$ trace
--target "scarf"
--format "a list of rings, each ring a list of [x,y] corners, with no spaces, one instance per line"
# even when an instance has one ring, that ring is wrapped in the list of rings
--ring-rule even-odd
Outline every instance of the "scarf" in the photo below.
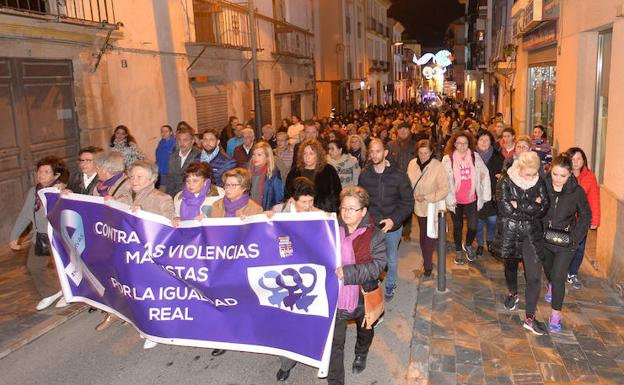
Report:
[[[527,180],[521,177],[519,173],[520,169],[518,162],[514,162],[511,167],[507,171],[507,173],[512,182],[525,191],[535,186],[539,179],[539,173],[533,178],[531,180]]]
[[[263,206],[263,192],[265,180],[268,170],[268,164],[260,168],[253,166],[253,176],[258,177],[260,178],[257,191],[258,191],[257,199],[255,199],[256,203],[257,203],[261,206]]]
[[[201,213],[201,206],[205,199],[209,188],[211,184],[211,180],[207,179],[204,185],[196,197],[194,193],[189,191],[187,187],[183,188],[182,197],[180,208],[180,216],[182,220],[190,220],[194,218]]]
[[[428,166],[431,161],[433,157],[432,155],[428,160],[423,163],[421,163],[420,158],[417,157],[417,163],[420,168],[421,172]]]
[[[109,196],[109,190],[112,185],[124,176],[124,172],[118,172],[120,173],[116,174],[107,180],[105,181],[98,181],[96,188],[100,196],[105,197]]]
[[[357,229],[347,237],[343,226],[340,227],[341,249],[341,266],[351,265],[356,263],[355,253],[353,249],[353,240],[366,231],[366,227],[362,227]],[[338,303],[338,309],[345,310],[351,313],[356,309],[359,301],[359,297],[360,285],[346,285],[340,280]]]
[[[454,184],[454,192],[456,193],[460,190],[461,184],[461,168],[470,168],[471,184],[470,191],[470,195],[474,196],[476,191],[475,180],[476,174],[475,170],[475,166],[472,160],[472,150],[468,150],[465,155],[466,156],[461,157],[456,150],[452,155],[453,174]]]
[[[50,184],[46,186],[40,185],[42,184],[37,184],[35,188],[35,197],[34,212],[39,211],[43,204],[38,193],[39,191],[40,190],[44,188],[51,187],[61,182],[60,181],[59,179],[56,179],[50,183]]]
[[[484,162],[485,163],[487,164],[491,158],[493,154],[494,149],[493,146],[491,146],[485,151],[477,150],[478,153]]]
[[[209,153],[205,150],[201,152],[200,159],[203,162],[209,163],[219,154],[220,150],[219,146],[216,146],[214,150],[213,151]]]
[[[244,207],[249,201],[249,195],[245,192],[242,197],[235,201],[230,200],[226,197],[223,198],[225,214],[225,217],[235,217],[237,211]]]

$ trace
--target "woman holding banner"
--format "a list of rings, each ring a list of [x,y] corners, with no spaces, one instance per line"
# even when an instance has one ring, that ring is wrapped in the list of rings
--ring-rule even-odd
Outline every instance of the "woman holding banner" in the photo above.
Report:
[[[63,307],[67,305],[62,296],[56,272],[48,268],[48,258],[50,254],[49,243],[47,231],[48,223],[43,205],[38,193],[40,189],[54,186],[60,183],[60,177],[67,177],[67,169],[64,162],[55,156],[49,156],[38,160],[36,171],[36,186],[31,188],[26,195],[26,199],[18,217],[11,231],[9,247],[14,250],[20,250],[19,237],[28,226],[32,223],[34,236],[27,256],[27,266],[36,289],[43,298],[36,306],[36,310],[42,310],[52,305],[56,300],[61,298],[55,307]]]
[[[370,293],[379,289],[378,284],[379,277],[386,266],[386,246],[384,233],[372,223],[369,217],[367,209],[369,202],[369,195],[364,189],[358,186],[349,186],[340,192],[340,216],[339,220],[341,243],[341,265],[335,270],[340,282],[336,318],[329,369],[327,380],[330,385],[344,384],[344,349],[347,324],[348,320],[355,320],[357,331],[357,341],[355,347],[355,359],[352,365],[352,372],[357,375],[365,369],[368,351],[374,336],[374,330],[371,325],[365,325],[364,293]],[[381,290],[378,295],[381,299]]]
[[[212,206],[216,201],[224,196],[224,190],[216,185],[211,168],[208,163],[197,161],[190,163],[183,174],[183,178],[185,185],[184,189],[174,197],[175,217],[173,221],[174,227],[178,224],[180,220],[200,220],[211,216]]]

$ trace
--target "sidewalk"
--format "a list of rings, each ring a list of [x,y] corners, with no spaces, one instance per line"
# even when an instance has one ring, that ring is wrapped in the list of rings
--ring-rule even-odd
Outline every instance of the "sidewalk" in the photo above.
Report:
[[[510,312],[503,307],[503,300],[506,290],[502,264],[488,255],[465,266],[455,266],[452,261],[453,254],[449,253],[447,260],[447,293],[437,292],[437,277],[421,281],[415,315],[408,384],[429,385],[456,384],[487,385],[525,384],[624,384],[624,306],[617,294],[601,279],[580,275],[585,286],[581,291],[568,288],[564,306],[563,332],[558,335],[535,336],[524,330],[521,323],[524,317],[524,278],[520,279],[521,302],[518,310]],[[550,306],[543,301],[543,289],[538,307],[538,318],[546,322],[550,313]]]
[[[41,299],[30,281],[30,277],[26,269],[26,249],[15,253],[7,248],[0,252],[0,359],[4,357],[71,318],[85,309],[85,305],[71,305],[62,309],[58,309],[53,306],[43,311],[36,311],[35,306]]]

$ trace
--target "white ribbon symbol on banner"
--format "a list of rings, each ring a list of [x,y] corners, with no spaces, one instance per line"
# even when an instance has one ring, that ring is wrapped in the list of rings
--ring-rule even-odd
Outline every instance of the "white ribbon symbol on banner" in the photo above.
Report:
[[[86,247],[84,226],[81,216],[76,212],[72,210],[63,210],[60,215],[61,233],[62,238],[69,251],[70,262],[65,269],[66,273],[77,286],[81,283],[84,277],[92,287],[97,291],[100,296],[104,295],[105,288],[87,267],[82,260],[81,256]],[[74,228],[73,236],[69,235],[68,228]]]

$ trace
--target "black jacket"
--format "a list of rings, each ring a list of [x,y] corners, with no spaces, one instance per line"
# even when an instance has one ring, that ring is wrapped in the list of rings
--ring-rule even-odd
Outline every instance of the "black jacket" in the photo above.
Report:
[[[366,227],[367,231],[357,237],[352,241],[357,263],[343,266],[343,281],[345,285],[360,285],[364,291],[368,292],[376,289],[378,285],[378,281],[381,274],[385,269],[387,261],[387,256],[385,238],[385,234],[370,222],[370,217],[366,216],[358,225],[358,229]],[[364,315],[363,296],[360,292],[358,307],[351,313],[344,311],[338,311],[337,316],[340,319],[354,319]],[[339,220],[339,225],[348,237],[348,230],[343,221]],[[364,263],[358,262],[362,259],[370,259],[370,261]],[[364,246],[360,241],[369,243]],[[365,252],[368,255],[360,255]]]
[[[414,206],[414,199],[410,182],[406,174],[391,165],[387,166],[381,174],[377,173],[372,165],[365,168],[360,175],[358,184],[368,192],[370,197],[369,202],[369,211],[376,223],[384,219],[389,218],[394,222],[394,227],[389,231],[394,231],[401,227],[404,220],[412,213]]]
[[[578,184],[577,180],[572,174],[560,192],[555,192],[552,183],[552,178],[549,173],[545,179],[548,193],[551,203],[550,207],[543,219],[544,228],[550,226],[555,229],[562,230],[568,229],[571,233],[572,241],[571,249],[577,249],[578,243],[586,237],[591,221],[592,215],[586,194],[582,187]]]
[[[314,180],[316,195],[314,201],[314,206],[326,212],[337,212],[339,204],[339,196],[342,189],[341,183],[337,172],[333,166],[326,164],[324,168],[314,176]],[[300,170],[295,167],[291,169],[286,179],[284,195],[284,201],[288,200],[292,195],[292,191],[294,179],[300,176],[303,176]]]
[[[549,199],[544,181],[540,177],[535,185],[525,190],[521,188],[516,169],[512,168],[506,172],[497,184],[496,193],[496,199],[498,210],[498,216],[496,224],[495,240],[493,246],[494,253],[500,256],[508,258],[522,258],[522,242],[527,238],[539,256],[543,245],[543,231],[541,219],[549,208]],[[512,201],[516,201],[517,207],[512,206]],[[537,203],[538,197],[541,202]]]
[[[179,154],[179,149],[176,147],[170,155],[169,160],[167,182],[167,193],[173,197],[184,188],[183,173],[190,163],[200,159],[200,150],[194,147],[191,148],[190,152],[185,160],[183,165],[181,165],[181,158]]]
[[[84,186],[83,174],[82,172],[78,172],[74,174],[70,180],[67,185],[67,189],[68,189],[75,193],[80,194],[87,195],[91,195],[96,186],[98,182],[98,177],[96,176],[91,182],[88,186]]]
[[[498,179],[496,174],[501,174],[504,161],[504,157],[502,156],[500,152],[495,149],[492,154],[486,165],[489,171],[489,175],[491,184],[491,190],[492,192],[496,191],[496,187]],[[480,219],[485,219],[490,216],[496,215],[497,213],[496,201],[494,199],[487,202],[485,202],[482,208],[479,212],[478,215]]]
[[[415,158],[415,147],[417,142],[411,134],[407,139],[397,139],[392,141],[387,145],[388,153],[387,160],[393,165],[401,171],[405,172],[407,171],[407,167],[410,161]]]

